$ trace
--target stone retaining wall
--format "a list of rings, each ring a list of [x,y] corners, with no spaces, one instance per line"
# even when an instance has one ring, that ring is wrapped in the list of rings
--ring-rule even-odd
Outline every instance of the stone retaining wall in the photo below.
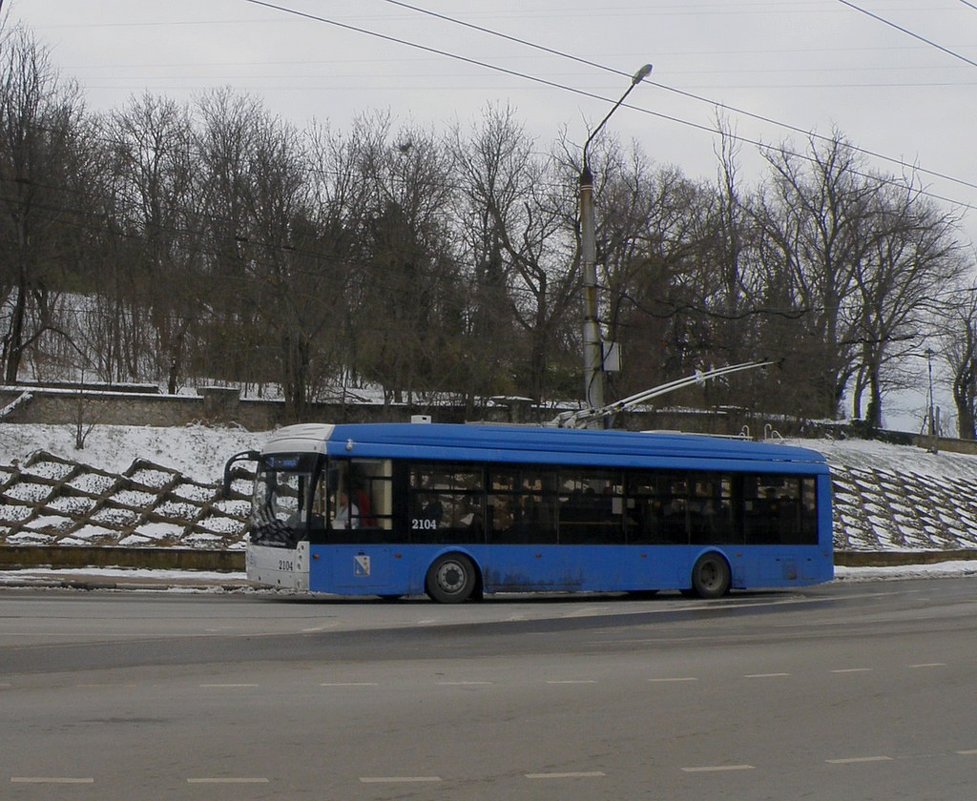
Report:
[[[237,387],[198,387],[198,395],[164,395],[148,392],[80,389],[65,387],[0,386],[0,423],[27,423],[69,425],[99,425],[182,426],[194,423],[236,424],[250,431],[268,431],[286,423],[285,404],[278,400],[241,399]],[[564,409],[535,407],[525,399],[497,399],[472,413],[462,405],[393,404],[324,402],[311,404],[302,422],[354,423],[359,422],[408,422],[413,415],[426,414],[438,423],[462,423],[473,419],[496,423],[544,423]],[[669,430],[754,438],[813,435],[825,429],[804,420],[787,420],[759,415],[745,408],[727,407],[699,410],[667,408],[623,412],[615,417],[614,427],[632,430]]]
[[[57,389],[43,389],[32,387],[0,387],[0,410],[9,409],[8,413],[0,416],[0,423],[66,424],[143,425],[165,427],[180,426],[200,422],[239,425],[250,431],[267,431],[285,423],[285,406],[283,401],[240,399],[238,389],[220,387],[200,388],[197,396],[180,395],[176,396],[143,393]],[[384,422],[409,421],[412,415],[432,411],[427,407],[404,405],[320,403],[310,405],[307,422]],[[437,422],[464,422],[464,408],[445,406],[437,409]],[[499,409],[500,418],[508,417],[505,409]]]

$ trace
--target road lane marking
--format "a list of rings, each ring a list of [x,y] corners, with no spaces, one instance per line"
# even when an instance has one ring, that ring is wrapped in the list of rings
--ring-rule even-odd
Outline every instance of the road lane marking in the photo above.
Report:
[[[965,756],[972,755],[977,755],[977,749],[972,749],[968,750],[963,750],[955,751],[959,755]]]
[[[192,784],[266,784],[271,782],[268,778],[258,777],[202,777],[198,778],[187,778],[187,783]]]
[[[698,766],[692,767],[684,767],[680,769],[687,773],[708,773],[732,771],[740,771],[755,770],[754,766],[747,764],[741,764],[739,765]]]
[[[779,673],[767,673],[747,674],[743,677],[749,679],[774,678],[790,677],[791,673],[781,672]]]
[[[565,779],[588,778],[599,778],[606,777],[606,773],[599,771],[586,771],[584,772],[563,772],[541,773],[533,773],[525,774],[525,778],[531,780]]]
[[[835,669],[830,671],[831,673],[836,674],[856,673],[865,672],[871,672],[874,670],[871,668],[849,668],[845,669]]]
[[[442,781],[442,778],[438,776],[390,776],[386,777],[359,777],[360,783],[371,783],[375,784],[386,783],[437,783]]]
[[[256,688],[260,686],[255,683],[204,683],[199,685],[202,688]]]
[[[376,682],[325,682],[320,684],[321,687],[373,687],[380,685]]]
[[[490,681],[440,681],[436,683],[439,686],[484,686],[494,684]]]
[[[105,683],[79,683],[74,685],[76,689],[93,689],[116,688],[135,688],[137,684],[130,682],[107,682]]]
[[[63,777],[10,777],[10,783],[21,784],[94,784],[94,778],[90,777],[83,778]]]
[[[595,680],[547,680],[545,684],[554,685],[564,685],[587,684],[595,684],[598,682]]]
[[[914,664],[908,665],[909,669],[921,669],[926,668],[947,667],[946,663],[935,662],[933,663],[926,663]]]
[[[653,678],[646,680],[651,683],[661,683],[684,682],[694,682],[699,680],[695,677],[668,677],[666,678]]]
[[[829,764],[835,764],[839,765],[846,764],[854,764],[892,761],[892,757],[880,755],[878,756],[854,757],[846,758],[828,759],[824,761]]]

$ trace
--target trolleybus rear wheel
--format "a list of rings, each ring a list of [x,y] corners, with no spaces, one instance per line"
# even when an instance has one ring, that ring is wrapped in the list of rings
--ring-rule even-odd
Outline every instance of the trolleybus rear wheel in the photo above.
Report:
[[[431,565],[426,578],[426,591],[433,600],[443,603],[461,603],[472,597],[477,585],[477,575],[473,564],[469,558],[462,554],[447,554],[440,557]]]
[[[708,553],[701,556],[694,565],[692,572],[692,583],[695,594],[702,598],[711,599],[722,597],[729,591],[731,582],[730,568],[725,558],[717,553]]]

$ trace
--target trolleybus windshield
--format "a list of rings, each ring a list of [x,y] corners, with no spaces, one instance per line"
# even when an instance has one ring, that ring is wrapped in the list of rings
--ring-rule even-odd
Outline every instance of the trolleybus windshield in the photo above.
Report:
[[[252,520],[251,541],[256,544],[273,545],[290,545],[307,537],[311,493],[319,459],[315,454],[273,454],[262,456],[258,464],[252,504]]]

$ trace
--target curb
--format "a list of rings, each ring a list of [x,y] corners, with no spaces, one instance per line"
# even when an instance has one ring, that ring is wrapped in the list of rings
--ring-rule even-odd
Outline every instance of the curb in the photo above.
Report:
[[[64,546],[0,546],[0,570],[24,569],[41,567],[58,568],[111,567],[191,571],[224,572],[243,572],[245,568],[244,551],[230,551],[200,550],[180,548],[143,548]]]
[[[257,591],[249,581],[230,579],[185,579],[172,577],[154,580],[142,577],[129,579],[122,577],[110,580],[92,575],[78,574],[69,579],[50,573],[37,572],[27,576],[10,579],[0,576],[0,591],[7,589],[56,589],[90,591],[130,591],[161,592],[179,590],[190,592],[214,592],[227,593],[251,591]]]
[[[962,549],[958,550],[930,551],[894,551],[880,552],[838,551],[834,553],[834,566],[855,567],[893,567],[915,565],[929,565],[952,561],[970,561],[977,560],[977,550],[971,549]]]

